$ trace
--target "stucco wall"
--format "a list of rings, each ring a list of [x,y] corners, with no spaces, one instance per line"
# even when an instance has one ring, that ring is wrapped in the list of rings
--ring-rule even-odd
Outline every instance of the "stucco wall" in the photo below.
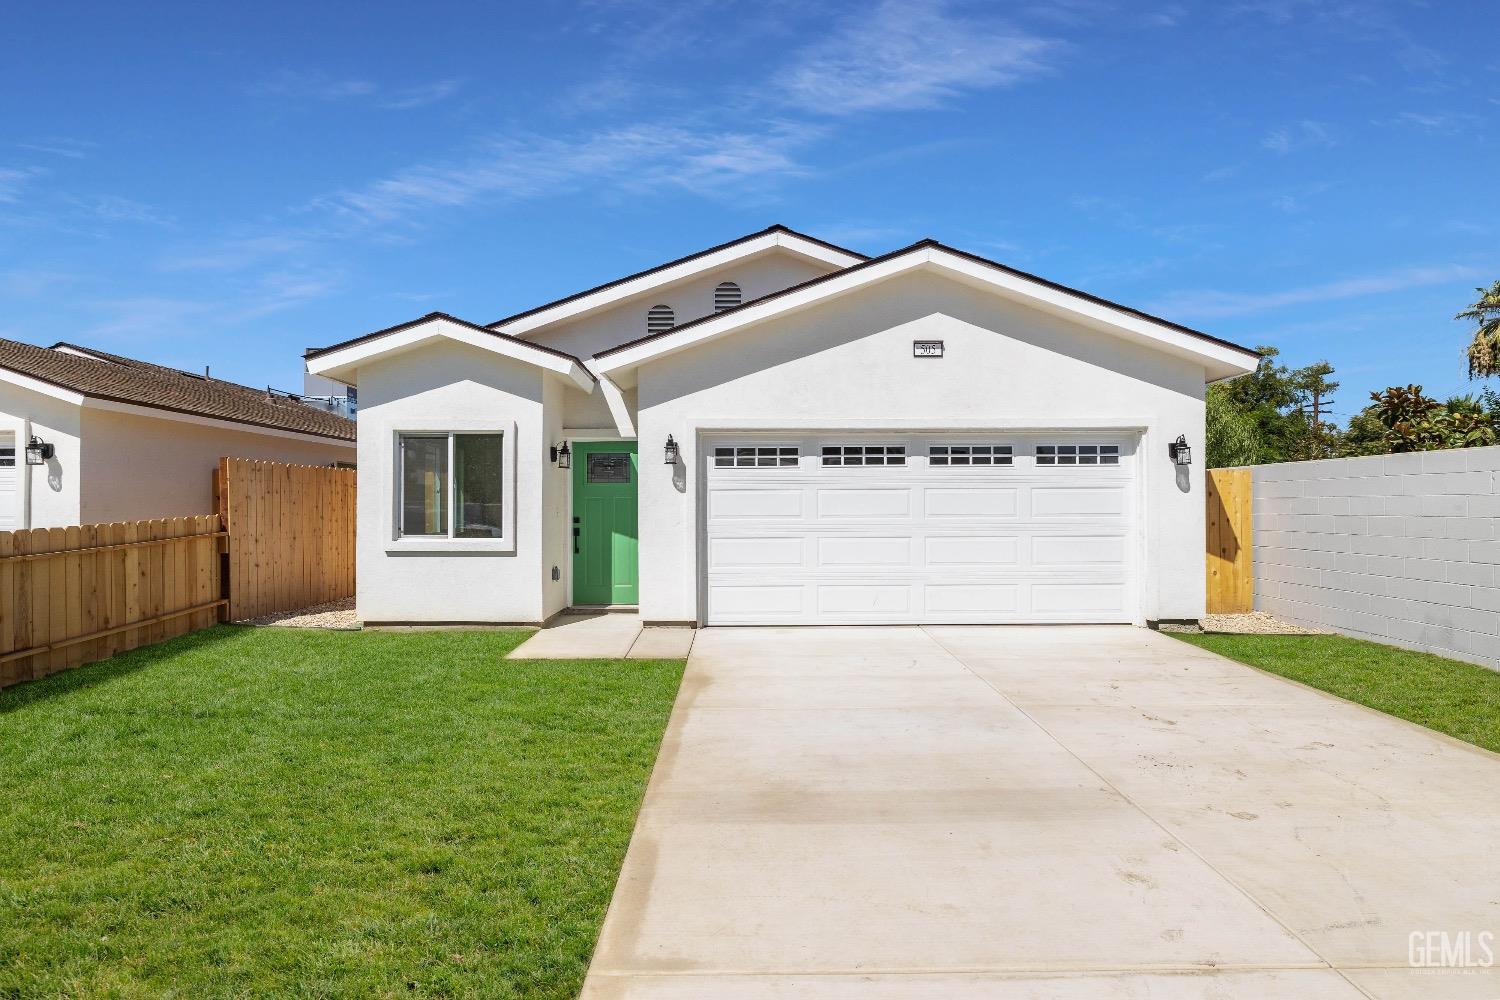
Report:
[[[86,407],[82,409],[81,522],[92,523],[201,514],[213,512],[212,475],[222,456],[314,465],[355,461],[355,450],[351,443],[311,441]]]
[[[17,445],[17,473],[20,481],[14,514],[17,525],[25,525],[22,517],[28,491],[31,512],[30,527],[51,527],[83,523],[80,518],[80,455],[81,411],[77,405],[7,383],[0,383],[0,424],[15,433]],[[30,433],[55,446],[55,455],[45,466],[29,467],[24,464],[27,419],[31,421]]]
[[[1295,622],[1325,627],[1348,634],[1500,668],[1500,447],[1259,466],[1252,469],[1255,585],[1255,607]]]
[[[548,430],[543,411],[546,376],[538,369],[456,342],[444,341],[373,363],[360,369],[357,610],[365,621],[436,621],[537,622],[543,619],[545,602],[542,563],[557,541],[543,548],[543,503],[557,504],[553,484],[543,485],[543,476],[563,477],[547,460]],[[395,433],[401,430],[499,430],[514,435],[514,493],[504,498],[514,508],[514,551],[502,552],[476,545],[449,551],[414,551],[395,544]]]
[[[656,463],[642,463],[640,511],[641,606],[646,620],[697,620],[698,436],[704,427],[855,426],[1023,428],[1050,426],[1144,429],[1138,469],[1144,480],[1142,619],[1198,618],[1204,607],[1203,539],[1204,507],[1201,464],[1179,471],[1166,456],[1166,443],[1182,433],[1201,455],[1204,377],[1199,365],[1043,314],[939,276],[913,274],[645,365],[639,375],[639,434],[643,456],[656,454],[670,432],[681,443],[683,463],[675,474]],[[941,361],[912,358],[912,339],[944,339],[947,354]]]

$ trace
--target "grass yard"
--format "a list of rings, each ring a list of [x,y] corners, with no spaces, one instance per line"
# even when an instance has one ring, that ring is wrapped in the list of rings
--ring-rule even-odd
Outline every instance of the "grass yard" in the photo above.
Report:
[[[1475,665],[1337,635],[1245,635],[1216,633],[1194,634],[1173,633],[1173,637],[1251,665],[1427,727],[1490,750],[1500,752],[1500,673]]]
[[[573,997],[580,988],[682,672],[681,661],[507,661],[500,658],[528,632],[345,633],[222,626],[0,693],[0,997]]]

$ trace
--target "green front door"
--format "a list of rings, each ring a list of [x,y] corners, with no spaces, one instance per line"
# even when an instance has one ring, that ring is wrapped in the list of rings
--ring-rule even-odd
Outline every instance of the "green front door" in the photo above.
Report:
[[[578,605],[633,605],[638,604],[637,519],[637,450],[634,442],[576,443],[573,448],[573,604]]]

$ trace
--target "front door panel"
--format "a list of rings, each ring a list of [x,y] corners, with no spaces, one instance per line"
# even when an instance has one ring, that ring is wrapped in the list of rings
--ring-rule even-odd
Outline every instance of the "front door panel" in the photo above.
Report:
[[[633,605],[638,603],[637,527],[638,467],[636,445],[632,442],[577,443],[573,449],[573,528],[574,532],[573,599],[574,605]]]

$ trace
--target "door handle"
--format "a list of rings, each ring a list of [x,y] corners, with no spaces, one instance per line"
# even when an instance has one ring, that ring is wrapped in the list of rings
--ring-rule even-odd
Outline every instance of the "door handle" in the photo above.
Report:
[[[573,554],[579,554],[579,540],[581,532],[581,527],[575,526],[572,531],[574,543],[573,546]]]

